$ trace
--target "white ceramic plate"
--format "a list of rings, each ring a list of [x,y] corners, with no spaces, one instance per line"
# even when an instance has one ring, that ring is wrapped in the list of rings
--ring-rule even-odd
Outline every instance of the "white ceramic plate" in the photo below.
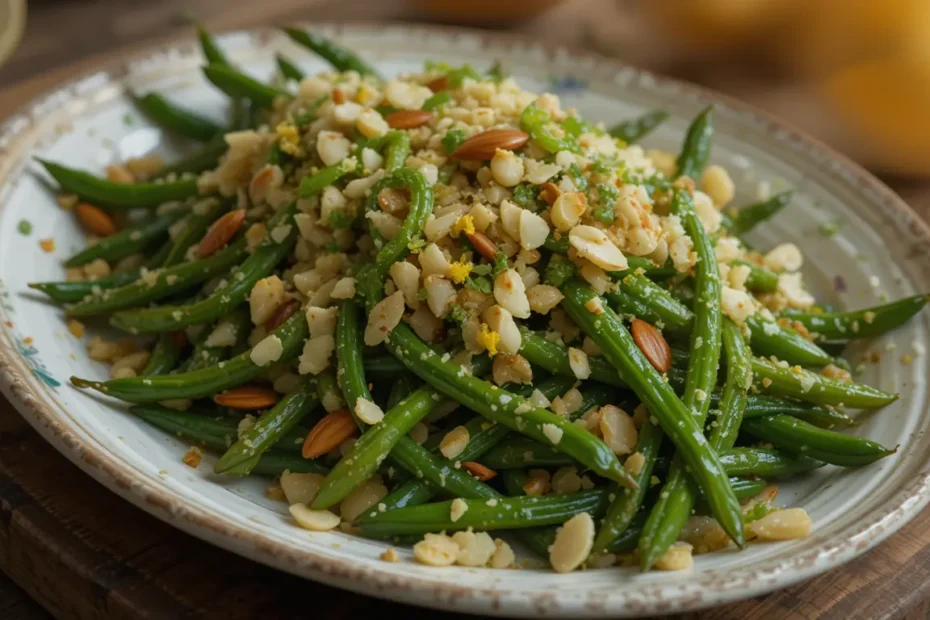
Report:
[[[573,616],[628,616],[694,609],[759,594],[805,579],[850,560],[901,527],[928,502],[927,356],[915,354],[927,345],[930,320],[925,312],[894,333],[860,347],[882,352],[882,362],[866,366],[860,379],[884,389],[901,391],[900,401],[867,419],[855,432],[899,449],[897,454],[859,471],[827,467],[782,488],[780,504],[804,506],[814,520],[814,532],[806,539],[698,557],[692,572],[640,574],[630,569],[613,568],[562,575],[536,570],[506,571],[425,567],[412,562],[407,552],[396,565],[378,560],[384,545],[335,533],[313,534],[297,528],[285,516],[284,506],[265,499],[263,480],[225,481],[212,477],[209,459],[196,471],[180,463],[186,446],[127,416],[111,404],[69,387],[69,375],[105,377],[105,367],[86,358],[85,343],[68,334],[60,312],[27,291],[27,282],[63,279],[62,258],[83,245],[72,216],[60,209],[38,179],[34,155],[101,172],[106,164],[156,149],[172,156],[174,148],[159,131],[140,118],[125,96],[126,88],[156,89],[189,106],[221,119],[226,100],[199,75],[200,56],[193,43],[184,43],[106,67],[43,96],[0,126],[0,373],[3,391],[54,446],[95,478],[150,513],[215,544],[278,568],[351,590],[422,605],[487,614]],[[500,59],[527,89],[557,91],[568,105],[608,124],[658,106],[671,112],[672,118],[646,142],[675,152],[690,118],[709,102],[716,103],[713,159],[733,170],[740,192],[737,204],[753,201],[760,182],[799,190],[790,207],[751,239],[763,249],[782,241],[795,241],[806,252],[805,276],[828,301],[851,309],[930,290],[930,230],[889,190],[859,168],[798,133],[739,104],[686,85],[644,74],[604,59],[547,51],[532,45],[471,32],[394,26],[328,30],[388,74],[419,69],[426,58],[483,68]],[[282,51],[312,73],[325,66],[275,32],[257,31],[225,35],[220,41],[233,59],[258,78],[271,76],[274,52]],[[824,222],[839,222],[839,233],[829,238],[817,233]],[[41,238],[55,238],[57,249],[49,255],[38,248]],[[20,220],[32,222],[31,235],[17,231]],[[899,360],[907,353],[915,358],[907,366]]]

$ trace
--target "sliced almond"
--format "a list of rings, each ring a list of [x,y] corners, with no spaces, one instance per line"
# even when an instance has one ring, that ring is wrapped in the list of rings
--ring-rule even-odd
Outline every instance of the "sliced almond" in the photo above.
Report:
[[[432,80],[426,83],[426,85],[430,90],[434,92],[438,92],[446,90],[449,88],[449,81],[447,76],[443,75]]]
[[[543,245],[548,237],[550,230],[548,223],[540,216],[528,210],[521,210],[519,224],[519,239],[521,247],[525,250],[533,250]]]
[[[487,481],[497,476],[497,472],[477,462],[472,461],[462,462],[462,467],[469,473],[480,481]]]
[[[278,328],[294,314],[295,314],[300,307],[300,302],[296,300],[290,300],[278,306],[269,318],[265,321],[264,325],[266,332],[271,332]]]
[[[636,345],[655,369],[662,374],[670,370],[672,359],[670,347],[659,330],[649,323],[637,318],[633,318],[631,326],[631,332]]]
[[[346,100],[344,91],[338,88],[336,88],[331,91],[331,97],[334,104],[339,105],[345,103]]]
[[[407,129],[419,127],[431,121],[434,117],[432,112],[425,110],[401,110],[387,115],[385,119],[390,127],[396,129]]]
[[[577,568],[587,559],[593,545],[595,530],[594,521],[588,513],[582,512],[569,519],[558,531],[549,552],[550,563],[555,570],[560,573],[569,572]]]
[[[302,456],[307,459],[316,458],[330,452],[347,439],[353,436],[357,430],[357,426],[348,409],[342,409],[328,413],[311,430],[308,434],[302,448]]]
[[[200,257],[208,257],[224,247],[235,235],[244,223],[246,216],[246,209],[236,209],[225,214],[212,224],[208,231],[199,244],[197,252]]]
[[[561,194],[561,190],[552,182],[547,182],[541,185],[540,190],[539,197],[545,201],[550,206],[554,204]]]
[[[627,269],[628,265],[627,259],[620,250],[603,231],[592,226],[581,225],[573,227],[569,234],[569,240],[580,256],[587,259],[598,267],[607,271],[615,271]]]
[[[408,212],[409,208],[409,191],[405,189],[385,188],[378,193],[378,203],[382,211],[391,215],[400,216]]]
[[[482,161],[492,159],[498,149],[505,150],[516,150],[523,146],[529,139],[529,135],[519,130],[513,129],[491,129],[472,136],[466,140],[453,152],[453,156],[461,160],[474,161]]]
[[[117,230],[115,223],[110,215],[101,209],[91,204],[84,202],[79,202],[74,209],[81,224],[85,229],[94,234],[101,237],[105,237],[114,234]]]
[[[294,504],[289,507],[289,511],[300,526],[311,531],[328,531],[337,527],[341,521],[340,517],[327,510],[316,510],[310,509],[306,504]]]
[[[468,239],[478,253],[483,257],[492,260],[496,257],[497,251],[497,247],[484,233],[476,232],[473,234],[466,234]]]
[[[559,195],[554,202],[550,211],[551,218],[553,223],[560,232],[567,232],[577,225],[581,219],[581,217],[587,209],[587,199],[585,194],[581,192],[570,192]]]
[[[246,385],[221,392],[215,396],[213,400],[218,405],[238,410],[256,410],[268,408],[276,404],[278,400],[279,396],[274,390],[260,386],[250,385]]]

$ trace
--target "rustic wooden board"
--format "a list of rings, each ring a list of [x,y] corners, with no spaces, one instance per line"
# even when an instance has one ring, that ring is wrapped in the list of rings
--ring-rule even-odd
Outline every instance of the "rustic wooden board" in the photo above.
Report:
[[[292,577],[225,552],[171,528],[112,494],[58,454],[0,396],[0,568],[21,590],[0,576],[0,619],[46,619],[47,613],[24,599],[23,590],[57,618],[284,618],[314,616],[335,619],[380,616],[387,612],[418,613],[416,609],[356,595]],[[409,16],[400,2],[361,0],[357,2],[281,0],[272,4],[233,0],[112,0],[29,3],[31,24],[21,51],[0,72],[5,94],[0,102],[0,119],[37,93],[106,59],[113,49],[136,48],[188,33],[176,18],[180,11],[193,11],[216,31],[321,16],[327,20],[354,19],[375,20]],[[930,509],[888,541],[844,567],[807,582],[763,597],[680,618],[692,619],[797,618],[873,619],[930,617]],[[615,0],[572,0],[539,19],[520,26],[521,32],[573,47],[583,46],[587,18],[614,10]],[[716,84],[735,94],[783,112],[776,103],[781,99],[800,106],[794,91],[716,78]],[[930,184],[899,181],[893,185],[922,216],[930,220]],[[92,29],[73,28],[76,23],[94,24]],[[449,619],[466,616],[445,614]]]

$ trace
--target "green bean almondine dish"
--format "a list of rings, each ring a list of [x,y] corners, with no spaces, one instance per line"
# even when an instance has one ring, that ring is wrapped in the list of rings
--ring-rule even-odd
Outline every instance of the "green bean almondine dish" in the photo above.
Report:
[[[898,395],[856,381],[840,351],[849,340],[880,337],[918,315],[929,301],[926,293],[854,311],[826,310],[805,287],[802,250],[788,241],[762,251],[742,238],[787,209],[796,193],[787,191],[741,207],[733,177],[713,157],[714,108],[703,106],[673,153],[639,146],[670,114],[656,109],[611,125],[583,119],[554,95],[527,92],[498,68],[428,62],[421,72],[387,80],[368,61],[314,32],[285,28],[289,39],[333,66],[319,76],[305,72],[300,55],[277,56],[277,74],[264,81],[238,71],[209,32],[198,27],[205,80],[229,98],[228,120],[186,108],[159,92],[134,94],[137,107],[168,136],[202,145],[177,163],[148,157],[111,166],[105,176],[42,160],[77,221],[96,240],[67,260],[60,281],[29,284],[61,307],[71,332],[80,338],[87,320],[106,321],[126,334],[114,341],[87,334],[89,356],[110,363],[109,379],[72,377],[73,385],[134,404],[127,413],[181,440],[184,463],[217,476],[262,476],[298,527],[384,540],[384,559],[414,561],[433,566],[515,567],[516,553],[536,554],[556,572],[622,563],[663,570],[689,569],[696,554],[806,536],[816,526],[802,508],[777,504],[777,484],[824,467],[865,467],[897,452],[860,435],[856,414],[893,404]]]

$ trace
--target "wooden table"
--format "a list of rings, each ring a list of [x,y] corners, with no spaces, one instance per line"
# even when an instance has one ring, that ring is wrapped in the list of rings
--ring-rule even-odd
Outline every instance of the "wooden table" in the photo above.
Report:
[[[303,617],[311,613],[333,619],[401,613],[418,613],[413,608],[371,599],[292,577],[207,545],[160,522],[106,490],[58,454],[0,396],[0,570],[0,617],[11,620],[41,618],[154,618],[221,617],[226,619]],[[222,30],[324,16],[328,20],[379,20],[414,17],[395,2],[279,0],[260,4],[243,0],[109,0],[52,2],[37,0],[30,4],[30,24],[23,46],[0,74],[4,94],[0,102],[0,119],[37,93],[111,56],[115,49],[133,49],[190,33],[178,19],[180,12],[195,12],[212,30]],[[746,618],[924,618],[930,616],[930,511],[926,511],[888,541],[844,567],[797,586],[756,599],[682,617],[707,619]],[[587,17],[616,9],[609,0],[580,0],[566,3],[549,14],[518,27],[524,33],[574,47],[583,46]],[[930,184],[896,180],[892,184],[922,215],[930,220]],[[758,92],[758,83],[741,91],[739,79],[715,83],[737,93]]]

